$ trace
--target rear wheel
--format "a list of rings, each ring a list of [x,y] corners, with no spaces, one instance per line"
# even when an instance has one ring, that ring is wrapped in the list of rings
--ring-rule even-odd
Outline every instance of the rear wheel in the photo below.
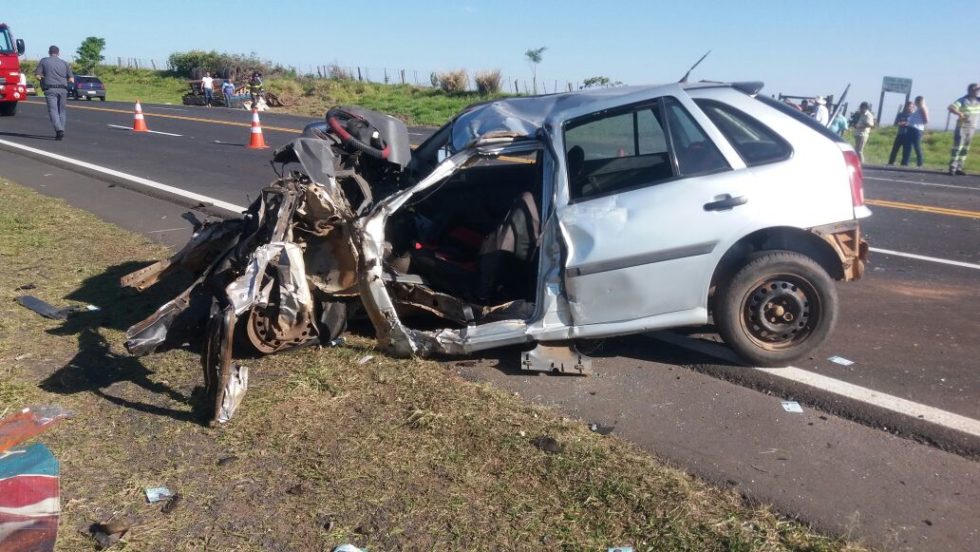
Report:
[[[838,298],[833,280],[813,259],[798,253],[787,251],[773,251],[764,253],[750,260],[721,286],[715,300],[715,323],[722,338],[745,361],[758,366],[783,366],[806,355],[825,341],[835,325],[838,312]]]
[[[103,96],[101,96],[100,98],[99,96],[99,100],[104,102],[105,100],[106,102],[106,98]]]
[[[0,104],[0,116],[11,116],[15,115],[17,108],[17,102],[5,102]]]

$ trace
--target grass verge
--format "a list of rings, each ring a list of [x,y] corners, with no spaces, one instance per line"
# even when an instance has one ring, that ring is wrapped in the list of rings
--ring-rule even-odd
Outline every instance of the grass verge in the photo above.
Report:
[[[950,160],[953,138],[953,132],[928,131],[923,135],[922,144],[924,162],[923,167],[929,169],[946,171]],[[897,127],[892,126],[881,129],[874,129],[865,148],[864,156],[866,164],[883,165],[887,164],[897,131]],[[975,174],[980,172],[980,153],[974,145],[972,155],[968,155],[964,168],[967,172]],[[915,166],[916,159],[914,151],[910,154],[910,166]],[[900,148],[895,161],[896,166],[900,164],[902,152]],[[851,131],[847,131],[846,138],[850,143],[854,143]]]
[[[465,382],[438,363],[420,360],[395,360],[372,351],[372,340],[351,335],[345,348],[309,348],[249,361],[252,388],[233,422],[212,430],[201,423],[200,368],[195,354],[179,349],[139,359],[126,356],[121,347],[124,328],[151,312],[172,289],[135,294],[117,288],[118,276],[167,253],[163,247],[0,178],[0,412],[30,404],[59,404],[76,415],[40,437],[62,462],[62,513],[58,550],[93,550],[96,542],[88,535],[89,524],[123,518],[132,525],[121,547],[127,550],[329,550],[346,541],[375,550],[493,550],[534,549],[595,550],[626,544],[641,550],[864,550],[854,544],[821,536],[796,523],[673,469],[617,438],[601,436],[549,409],[530,406],[492,387]],[[102,308],[61,322],[43,319],[12,301],[21,293],[31,293],[53,304],[92,303]],[[182,496],[178,506],[167,514],[144,500],[143,489],[164,484]],[[561,451],[548,453],[533,443],[543,437],[554,439]],[[365,354],[375,354],[372,362],[359,363]]]

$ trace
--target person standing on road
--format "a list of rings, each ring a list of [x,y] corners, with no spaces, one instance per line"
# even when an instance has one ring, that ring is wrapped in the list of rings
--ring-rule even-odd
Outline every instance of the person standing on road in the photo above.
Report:
[[[826,104],[826,100],[821,96],[817,96],[814,100],[815,107],[812,116],[817,122],[823,126],[828,126],[830,115]]]
[[[903,147],[907,144],[908,134],[907,129],[909,117],[913,114],[916,108],[914,102],[908,101],[900,112],[896,116],[894,124],[897,128],[896,134],[888,161],[888,165],[894,165],[899,149]]]
[[[66,108],[68,83],[74,83],[74,76],[69,64],[59,57],[60,49],[55,45],[50,45],[49,50],[49,56],[40,60],[35,71],[35,77],[41,80],[41,87],[44,92],[50,120],[56,132],[55,139],[60,141],[64,138],[66,122]]]
[[[205,72],[205,76],[201,80],[201,84],[205,99],[205,103],[208,108],[212,107],[214,88],[214,80],[211,76],[210,72]]]
[[[230,79],[226,79],[222,85],[221,89],[225,99],[225,103],[227,108],[232,108],[232,97],[234,96],[235,90],[234,85]]]
[[[251,78],[248,83],[252,109],[257,109],[257,103],[262,94],[263,88],[263,84],[260,73],[256,71],[253,73]]]
[[[854,126],[855,149],[862,163],[864,162],[863,151],[869,137],[871,129],[875,126],[875,118],[868,102],[861,102]]]
[[[906,137],[903,149],[901,164],[903,166],[908,166],[911,150],[915,150],[918,168],[923,166],[923,156],[921,148],[921,142],[925,127],[928,122],[928,111],[922,95],[915,98],[915,108],[914,112],[910,114],[907,120],[906,133]]]
[[[973,83],[968,86],[967,94],[954,102],[948,107],[948,111],[957,116],[957,122],[954,133],[954,137],[948,174],[953,175],[965,175],[964,166],[980,114],[980,100],[977,95],[980,91],[980,85]]]

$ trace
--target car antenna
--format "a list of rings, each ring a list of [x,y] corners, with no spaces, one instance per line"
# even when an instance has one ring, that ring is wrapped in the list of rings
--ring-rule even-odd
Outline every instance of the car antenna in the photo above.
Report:
[[[694,64],[691,67],[685,74],[678,82],[681,83],[686,83],[690,74],[711,52],[711,50],[709,50]]]

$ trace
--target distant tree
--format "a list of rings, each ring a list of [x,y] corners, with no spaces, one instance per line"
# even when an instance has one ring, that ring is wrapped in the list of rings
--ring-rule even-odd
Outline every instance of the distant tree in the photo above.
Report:
[[[533,80],[533,94],[538,94],[537,88],[536,79],[537,66],[542,60],[542,54],[548,47],[540,47],[535,49],[530,49],[525,52],[525,56],[531,67]]]
[[[79,72],[84,73],[89,73],[104,60],[103,52],[106,42],[104,38],[91,36],[85,38],[77,50],[76,55],[76,62]]]
[[[608,77],[602,76],[594,76],[584,80],[581,88],[587,89],[590,88],[599,88],[621,86],[623,82],[617,81],[613,82]]]

